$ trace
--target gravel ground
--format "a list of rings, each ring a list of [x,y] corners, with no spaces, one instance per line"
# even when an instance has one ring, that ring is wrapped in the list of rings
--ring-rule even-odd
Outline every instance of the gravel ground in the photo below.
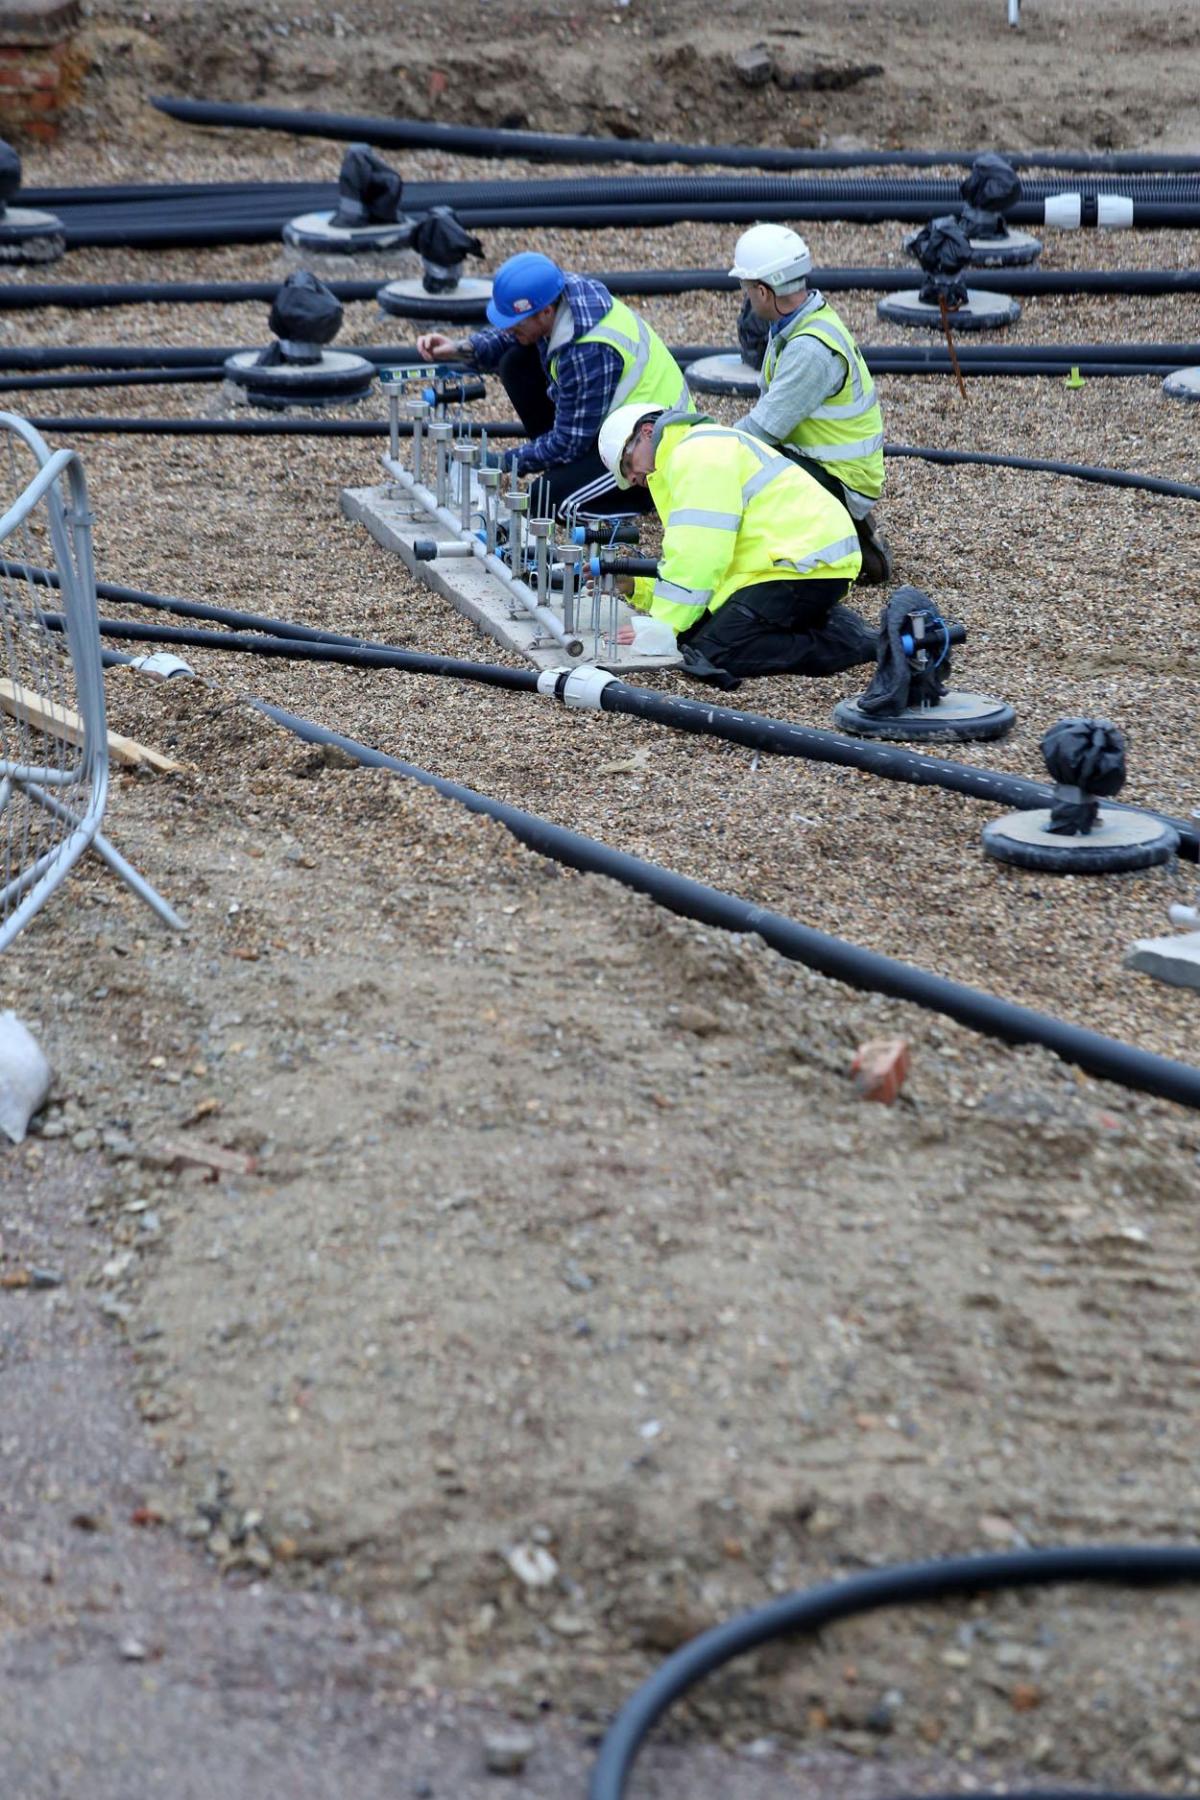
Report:
[[[1175,1057],[1195,1060],[1194,1001],[1121,968],[1129,942],[1164,930],[1169,899],[1192,897],[1192,869],[1054,883],[983,862],[985,805],[452,683],[188,652],[202,681],[163,688],[109,674],[111,723],[180,757],[181,778],[116,777],[107,830],[191,922],[178,945],[89,862],[0,963],[0,996],[39,1030],[58,1072],[41,1135],[0,1163],[0,1274],[58,1263],[68,1280],[48,1295],[0,1290],[11,1484],[0,1573],[0,1750],[20,1800],[81,1792],[102,1800],[257,1790],[268,1751],[300,1800],[346,1791],[474,1795],[481,1734],[503,1719],[534,1730],[523,1796],[582,1791],[588,1736],[667,1649],[742,1604],[880,1561],[1035,1543],[1188,1538],[1194,1498],[1197,1123],[1188,1115],[786,965],[756,942],[702,932],[601,881],[557,874],[495,827],[388,776],[351,771],[280,733],[244,704],[258,694],[433,770],[857,942]],[[1052,1593],[840,1626],[808,1650],[754,1657],[695,1698],[643,1790],[755,1799],[1098,1778],[1175,1790],[1197,1784],[1196,1606],[1188,1597]],[[1195,802],[1196,657],[1185,502],[1015,472],[892,461],[882,513],[902,580],[918,582],[970,630],[959,677],[1016,705],[1016,731],[959,759],[1036,776],[1045,726],[1074,712],[1113,716],[1130,739],[1129,799],[1184,814]],[[339,490],[375,479],[375,446],[351,441],[81,438],[102,577],[484,660],[507,660],[338,513]],[[891,441],[1053,457],[1200,480],[1193,418],[1150,381],[1008,381],[881,378]],[[98,132],[95,180],[308,179],[336,172],[336,146],[186,131],[132,112],[130,133]],[[0,314],[0,345],[262,342],[264,306]],[[1031,300],[1006,343],[1200,338],[1192,298]],[[576,269],[725,265],[736,229],[692,224],[654,232],[549,233],[545,246]],[[292,266],[265,246],[183,253],[73,252],[51,280],[271,278]],[[1042,266],[1194,266],[1200,233],[1054,237]],[[227,405],[216,386],[39,394],[30,412],[207,416]],[[855,1044],[894,1031],[910,1040],[914,1071],[895,1109],[864,1106],[845,1075]],[[731,296],[647,298],[640,310],[671,341],[732,342]],[[744,687],[747,708],[821,726],[852,682],[773,679]],[[1038,37],[1001,44],[1029,63],[1023,138],[1079,102]],[[810,228],[819,262],[904,265],[900,226]],[[1171,94],[1182,77],[1164,12],[1103,9],[1133,63],[1140,30]],[[245,1174],[181,1166],[162,1141],[185,1137],[255,1160]],[[912,341],[859,294],[836,304],[864,342]],[[29,184],[78,180],[78,143],[29,158]],[[346,343],[411,335],[364,304],[347,308]],[[411,176],[475,177],[481,164],[427,152],[402,159]],[[485,232],[489,268],[525,241]],[[980,132],[974,100],[943,142]],[[1034,33],[1077,17],[1046,0]],[[102,29],[146,31],[109,7]],[[1113,48],[1098,29],[1090,83]],[[126,1523],[140,1505],[170,1529]]]

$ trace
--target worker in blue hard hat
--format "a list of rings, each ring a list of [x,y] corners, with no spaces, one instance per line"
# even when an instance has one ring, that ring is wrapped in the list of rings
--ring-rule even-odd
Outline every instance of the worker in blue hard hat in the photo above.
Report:
[[[530,440],[504,457],[521,475],[540,473],[546,482],[548,507],[555,512],[611,513],[649,510],[647,494],[620,490],[599,455],[596,442],[605,417],[613,408],[635,403],[668,408],[688,402],[688,389],[681,369],[658,335],[596,279],[564,272],[547,255],[521,251],[497,269],[487,310],[490,327],[459,340],[434,331],[417,338],[418,350],[427,361],[466,361],[482,371],[496,370]]]

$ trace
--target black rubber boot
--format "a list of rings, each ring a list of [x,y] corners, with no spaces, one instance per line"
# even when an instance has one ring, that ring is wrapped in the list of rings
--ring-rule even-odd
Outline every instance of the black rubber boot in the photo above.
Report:
[[[862,556],[862,567],[857,579],[857,585],[884,585],[892,578],[892,564],[890,554],[886,541],[879,532],[875,524],[873,511],[864,517],[855,521],[856,529]]]

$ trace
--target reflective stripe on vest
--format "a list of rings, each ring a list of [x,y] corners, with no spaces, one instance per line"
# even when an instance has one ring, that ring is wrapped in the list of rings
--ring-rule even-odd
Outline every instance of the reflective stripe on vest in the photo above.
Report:
[[[845,471],[847,485],[869,493],[879,493],[883,484],[882,452],[884,439],[875,385],[851,337],[832,308],[825,301],[813,311],[800,316],[769,342],[762,373],[764,389],[769,387],[784,346],[798,336],[809,335],[843,358],[847,373],[836,396],[817,407],[788,434],[787,441],[822,464],[859,464]],[[848,424],[872,414],[875,429],[860,438],[842,436]],[[831,440],[820,429],[825,423],[839,427],[839,434]]]
[[[622,376],[608,406],[609,412],[636,399],[645,400],[647,404],[678,408],[690,405],[690,395],[686,381],[665,344],[658,340],[641,318],[619,300],[615,300],[599,323],[572,341],[576,344],[600,343],[615,351],[622,361]],[[646,379],[657,349],[660,353],[658,375]],[[549,362],[550,379],[557,381],[558,351]]]
[[[777,559],[777,566],[789,568],[799,573],[804,573],[819,565],[830,565],[852,555],[860,549],[858,537],[854,535],[828,544],[804,558],[797,560],[786,558]]]
[[[677,606],[686,607],[696,611],[706,610],[714,592],[711,588],[706,590],[686,588],[668,580],[660,578],[654,582],[653,597]]]

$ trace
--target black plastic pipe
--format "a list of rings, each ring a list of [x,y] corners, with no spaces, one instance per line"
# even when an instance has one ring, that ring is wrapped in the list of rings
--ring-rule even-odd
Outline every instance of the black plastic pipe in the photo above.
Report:
[[[901,204],[922,203],[942,211],[963,206],[958,177],[841,176],[812,179],[776,174],[735,174],[711,175],[520,176],[498,179],[405,181],[402,205],[406,213],[419,212],[439,203],[461,209],[523,209],[529,206],[601,207],[650,204],[745,203]],[[160,222],[175,214],[199,223],[207,212],[245,221],[267,212],[290,208],[293,213],[336,204],[336,182],[252,182],[64,189],[23,190],[21,200],[52,207],[66,225],[75,216],[118,224],[137,211]],[[1200,173],[1161,176],[1095,175],[1069,181],[1039,177],[1023,180],[1020,205],[1042,207],[1047,198],[1069,191],[1086,198],[1117,195],[1148,205],[1200,206]]]
[[[121,371],[92,371],[84,373],[30,374],[0,377],[0,392],[47,391],[157,385],[212,384],[223,379],[223,369],[206,364],[201,366],[166,369],[133,369]]]
[[[813,1634],[835,1622],[883,1608],[1077,1581],[1143,1586],[1200,1580],[1200,1547],[1114,1545],[1040,1550],[956,1558],[890,1567],[787,1595],[705,1632],[677,1650],[627,1702],[605,1736],[590,1778],[587,1800],[624,1800],[630,1773],[645,1736],[665,1711],[696,1683],[737,1656],[779,1638]],[[1094,1800],[1083,1793],[1074,1800]]]
[[[986,453],[933,449],[891,444],[885,444],[885,455],[892,457],[911,457],[946,465],[974,464],[1064,475],[1075,479],[1123,488],[1131,488],[1177,498],[1200,501],[1200,487],[1153,477],[1099,467],[1012,456],[998,456]]]
[[[220,368],[231,355],[260,346],[144,346],[100,345],[68,346],[0,346],[0,370],[49,370],[59,368]],[[1168,364],[1174,369],[1200,363],[1200,343],[1128,343],[1114,344],[1070,343],[1061,344],[1002,346],[959,344],[959,363],[998,361],[1011,357],[1029,361],[1063,361],[1083,365],[1091,361]],[[860,346],[866,359],[889,356],[906,363],[934,362],[943,352],[933,340],[908,343]],[[421,364],[415,343],[407,345],[355,345],[355,352],[378,366]],[[718,354],[737,354],[730,345],[677,344],[669,347],[681,364]],[[428,364],[430,378],[435,378],[439,364]]]
[[[211,304],[270,303],[278,292],[279,282],[64,283],[0,282],[0,311],[37,310],[50,307],[87,310],[142,304]],[[1200,270],[1055,270],[1017,268],[969,270],[971,287],[1021,296],[1102,294],[1148,296],[1200,292]],[[616,295],[646,296],[700,292],[734,292],[739,284],[723,269],[587,271]],[[918,278],[915,271],[880,266],[813,268],[809,284],[828,292],[876,291],[892,292],[911,287]],[[377,277],[369,280],[328,280],[324,283],[343,303],[374,300],[383,281]]]
[[[310,639],[250,636],[237,632],[207,630],[101,618],[98,623],[101,636],[115,639],[236,651],[271,658],[329,663],[367,669],[397,669],[412,673],[480,680],[479,669],[486,669],[489,685],[516,691],[536,691],[537,672],[495,665],[478,665],[458,659],[343,639]],[[42,613],[43,622],[53,629],[63,630],[66,622],[60,613]]]
[[[972,163],[983,150],[837,150],[719,144],[697,144],[461,126],[414,119],[322,113],[160,96],[151,101],[157,109],[183,122],[199,125],[273,130],[340,141],[364,141],[379,147],[433,148],[490,158],[555,159],[560,161],[707,164],[780,169],[838,169],[891,166],[924,167]],[[1200,173],[1200,158],[1185,153],[1032,151],[1001,151],[1014,167],[1138,173]]]
[[[643,688],[614,679],[601,690],[600,709],[691,734],[716,737],[752,749],[860,770],[878,777],[956,792],[1012,808],[1031,810],[1051,804],[1055,791],[1049,784],[913,752],[893,744],[852,737]],[[436,656],[195,602],[181,601],[98,583],[101,596],[226,624],[232,633],[101,619],[100,634],[113,638],[375,668],[393,668],[417,674],[447,675],[513,691],[539,692],[537,672]],[[1149,809],[1119,804],[1110,808],[1149,817],[1178,833],[1181,857],[1200,862],[1200,826]],[[24,564],[0,564],[9,573],[26,574]],[[47,623],[58,627],[59,615],[47,614]]]
[[[987,994],[903,962],[866,950],[612,847],[389,756],[264,701],[255,700],[256,708],[306,741],[339,747],[365,766],[391,769],[498,821],[533,850],[578,871],[606,875],[674,912],[715,928],[758,935],[782,955],[852,987],[885,994],[953,1018],[978,1032],[1011,1043],[1035,1043],[1099,1078],[1200,1110],[1200,1070]]]
[[[28,422],[41,431],[69,435],[232,436],[295,436],[379,439],[389,436],[388,421],[311,418],[182,419],[117,416],[83,416],[79,417],[32,417]],[[491,421],[479,423],[464,421],[462,429],[466,435],[476,436],[486,428],[489,439],[525,437],[524,427],[515,421]],[[411,436],[411,422],[400,421],[400,436]]]

